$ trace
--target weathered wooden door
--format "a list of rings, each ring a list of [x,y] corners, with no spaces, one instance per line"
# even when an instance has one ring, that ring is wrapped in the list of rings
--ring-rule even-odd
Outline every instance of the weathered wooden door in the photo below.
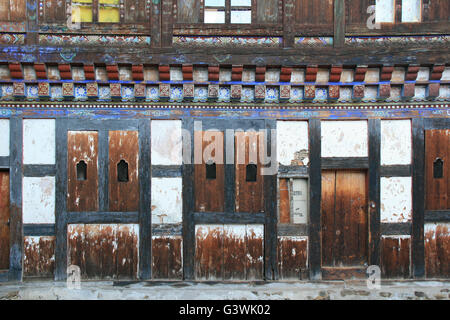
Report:
[[[10,194],[9,175],[9,171],[0,171],[0,270],[4,270],[9,269],[10,238],[10,229],[9,225],[10,213]]]
[[[202,131],[194,131],[196,143],[200,150],[193,150],[197,155],[197,160],[194,167],[194,214],[205,221],[195,224],[195,278],[199,280],[248,280],[263,279],[264,269],[264,218],[261,223],[254,219],[255,215],[264,216],[264,206],[263,177],[261,173],[261,165],[259,149],[262,144],[262,135],[259,131],[247,130],[236,130],[233,135],[225,134],[228,125],[232,124],[224,122],[219,129],[212,128]],[[232,147],[231,151],[224,146]],[[227,153],[235,153],[232,157]],[[231,158],[232,162],[226,162]],[[204,126],[209,126],[203,122]]]
[[[367,190],[366,174],[364,171],[342,170],[322,171],[322,202],[321,206],[322,232],[322,266],[327,267],[335,267],[362,266],[367,263],[368,253],[368,235]]]

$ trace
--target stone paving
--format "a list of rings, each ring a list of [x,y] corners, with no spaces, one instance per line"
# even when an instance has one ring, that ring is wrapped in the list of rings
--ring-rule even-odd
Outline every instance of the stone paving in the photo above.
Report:
[[[81,282],[81,289],[69,289],[65,282],[41,281],[26,281],[22,283],[0,283],[0,300],[92,300],[232,300],[450,300],[450,281],[397,281],[381,282],[381,289],[368,289],[365,281],[287,282],[216,283],[212,282],[114,282],[110,281],[94,282]]]

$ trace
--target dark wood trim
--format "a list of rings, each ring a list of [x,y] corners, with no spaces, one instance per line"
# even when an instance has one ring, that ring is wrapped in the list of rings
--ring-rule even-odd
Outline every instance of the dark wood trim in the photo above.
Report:
[[[109,173],[109,141],[108,130],[103,129],[98,131],[98,191],[99,211],[109,211],[109,185],[108,181]]]
[[[413,278],[423,278],[425,274],[424,232],[425,192],[425,164],[424,159],[425,155],[424,128],[424,121],[420,118],[414,118],[412,122],[413,144],[413,178],[412,191],[413,195],[412,224],[412,244],[411,249]]]
[[[308,259],[309,263],[310,277],[311,280],[319,280],[322,278],[321,263],[321,186],[322,167],[321,162],[321,124],[320,119],[309,119],[309,135],[310,157],[310,166],[309,170],[310,174],[309,183],[310,192],[309,207],[310,224],[309,227],[309,239],[308,243],[309,249],[309,255]]]
[[[183,162],[183,188],[182,192],[183,196],[183,220],[182,224],[183,242],[183,268],[184,280],[193,280],[195,276],[194,271],[195,245],[195,225],[193,217],[194,205],[194,194],[195,190],[194,185],[194,154],[193,150],[194,142],[194,127],[193,118],[182,119],[182,128],[186,131],[190,133],[190,147],[191,145],[190,163]]]
[[[265,273],[265,280],[278,280],[278,260],[277,247],[278,243],[277,230],[277,185],[278,179],[275,171],[272,175],[264,175],[264,196],[265,218],[264,239],[265,261],[264,267]],[[272,160],[276,158],[276,120],[265,120],[265,128],[267,131],[267,145],[266,143],[267,150],[267,154]],[[276,164],[270,163],[269,165],[277,166]],[[274,144],[274,150],[272,150],[272,144]],[[251,214],[255,216],[259,214]]]
[[[8,156],[4,157],[0,157],[0,168],[9,168],[10,166],[10,157]]]
[[[1,282],[5,282],[9,281],[9,270],[0,270],[0,284]]]
[[[55,280],[65,280],[67,276],[67,230],[66,211],[67,179],[67,120],[63,118],[56,119],[56,169],[55,182],[56,186],[55,203],[55,230],[56,234],[55,257]]]
[[[182,166],[180,165],[152,165],[151,168],[151,173],[152,177],[158,178],[171,177],[181,177],[182,175]]]
[[[365,169],[369,168],[369,161],[368,157],[323,157],[322,160],[322,169]]]
[[[24,165],[23,168],[23,175],[26,177],[38,177],[51,176],[55,176],[56,170],[56,166],[54,165]]]
[[[281,178],[299,177],[306,178],[309,176],[309,170],[308,166],[287,166],[279,165],[278,170],[278,177]]]
[[[411,235],[411,230],[412,224],[411,222],[407,222],[405,223],[381,223],[380,226],[380,231],[381,235]]]
[[[440,129],[450,129],[450,118],[427,118],[423,119],[424,123],[424,128],[425,130]]]
[[[18,116],[12,116],[10,119],[10,255],[9,278],[10,281],[22,281],[23,249],[22,207],[22,180],[23,130],[23,119]]]
[[[24,236],[54,236],[56,235],[55,230],[55,224],[24,224],[23,227]]]
[[[182,223],[178,223],[176,224],[152,224],[151,228],[152,236],[169,236],[167,235],[174,236],[182,236]]]
[[[334,36],[333,43],[335,48],[337,48],[342,47],[345,43],[345,22],[346,18],[345,11],[346,13],[345,4],[345,0],[335,0],[334,3]]]
[[[450,210],[444,210],[428,211],[429,210],[425,211],[424,220],[424,222],[436,222],[449,223],[450,221]]]
[[[232,212],[194,212],[193,216],[195,224],[265,224],[266,220],[265,213],[254,213]]]
[[[149,169],[151,165],[151,129],[149,120],[140,120],[139,129],[139,188],[140,192],[139,209],[139,278],[143,280],[151,279],[152,275],[152,265],[151,261],[152,253],[152,231],[151,208],[151,173]]]
[[[368,257],[370,265],[380,265],[380,157],[381,149],[380,145],[381,143],[381,121],[378,119],[369,119],[369,159],[368,182],[368,186],[369,224],[369,231],[370,237]]]
[[[139,223],[139,212],[67,212],[66,214],[67,218],[66,223],[69,224],[107,224],[112,223],[135,224]]]
[[[412,174],[412,166],[410,165],[390,165],[388,166],[381,166],[380,169],[380,173],[381,177],[410,177]]]
[[[308,225],[306,224],[278,224],[277,229],[278,233],[278,237],[283,236],[308,236]]]
[[[67,131],[97,131],[130,130],[135,131],[139,130],[139,119],[133,119],[119,120],[115,119],[101,120],[97,120],[77,118],[72,118],[70,119],[66,119],[67,123]]]

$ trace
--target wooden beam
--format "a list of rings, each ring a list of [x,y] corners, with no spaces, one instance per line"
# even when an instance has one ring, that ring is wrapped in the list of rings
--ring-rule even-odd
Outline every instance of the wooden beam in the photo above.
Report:
[[[309,201],[310,205],[309,210],[310,219],[309,232],[309,239],[308,243],[309,249],[309,255],[308,259],[309,263],[310,279],[313,280],[320,280],[322,276],[321,267],[321,184],[321,178],[322,174],[321,169],[321,124],[320,119],[310,119],[309,124],[310,167],[310,177],[309,181],[310,185],[310,197]]]
[[[24,224],[23,226],[23,230],[24,236],[55,236],[55,224]]]
[[[383,235],[410,235],[411,233],[411,229],[412,225],[409,221],[405,223],[381,223],[380,226],[380,234]]]
[[[369,159],[366,157],[330,157],[323,157],[322,160],[322,169],[365,169],[369,168]]]
[[[412,122],[413,144],[413,180],[412,191],[413,195],[412,236],[411,257],[412,255],[412,271],[414,278],[423,278],[425,274],[424,234],[425,192],[425,171],[424,154],[425,150],[424,133],[424,122],[422,118],[414,118]]]
[[[338,48],[344,46],[345,42],[345,11],[346,13],[345,6],[345,0],[335,0],[334,3],[334,36],[333,43],[335,48]]]
[[[450,210],[438,210],[434,211],[425,211],[424,221],[427,222],[434,222],[449,223],[450,221]]]
[[[410,177],[412,173],[412,166],[410,165],[390,165],[388,166],[381,166],[380,171],[380,175],[383,177]]]

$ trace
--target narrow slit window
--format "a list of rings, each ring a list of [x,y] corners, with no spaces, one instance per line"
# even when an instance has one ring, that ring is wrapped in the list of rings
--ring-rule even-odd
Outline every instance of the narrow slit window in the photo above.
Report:
[[[443,165],[444,163],[442,159],[438,158],[434,161],[433,166],[433,176],[436,180],[437,179],[443,178]]]
[[[257,165],[251,163],[246,166],[246,181],[249,182],[256,182],[257,180]]]
[[[117,170],[118,182],[127,182],[129,181],[128,168],[128,164],[125,160],[121,160],[117,165]]]
[[[85,161],[81,160],[81,161],[77,163],[76,167],[77,179],[79,181],[83,181],[87,180],[87,165]]]
[[[216,164],[214,163],[207,163],[206,166],[206,179],[211,180],[217,179],[216,178]]]

